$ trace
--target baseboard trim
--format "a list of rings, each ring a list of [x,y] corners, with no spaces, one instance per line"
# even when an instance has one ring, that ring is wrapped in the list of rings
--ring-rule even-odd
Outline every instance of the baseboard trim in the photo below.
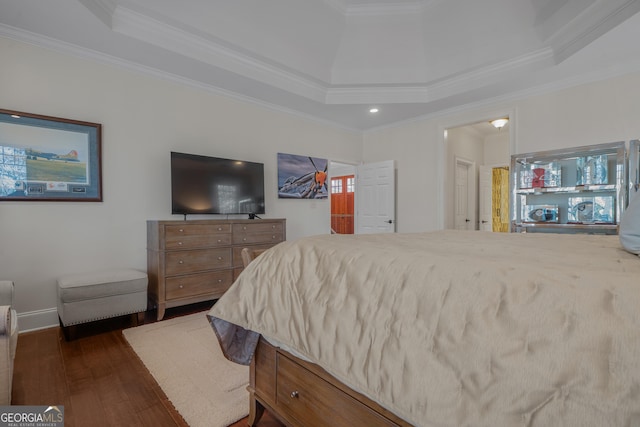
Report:
[[[18,316],[18,321],[19,333],[34,331],[59,326],[58,314],[57,313],[57,308],[53,308],[49,309],[39,310],[29,312],[19,313]]]

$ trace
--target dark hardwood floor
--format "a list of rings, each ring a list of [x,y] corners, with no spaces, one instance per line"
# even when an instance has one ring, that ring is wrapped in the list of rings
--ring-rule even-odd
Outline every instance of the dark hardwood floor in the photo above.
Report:
[[[107,426],[188,426],[123,337],[121,330],[133,326],[133,317],[127,316],[78,326],[76,330],[76,339],[69,342],[65,340],[59,327],[19,334],[14,370],[12,398],[12,405],[64,405],[66,427]],[[195,304],[188,307],[167,310],[165,319],[204,310],[210,306],[211,302],[203,304]],[[259,423],[258,427],[283,427],[272,415],[265,414]],[[156,311],[148,311],[144,322],[149,323],[155,321]],[[236,422],[233,427],[247,426],[247,419]]]

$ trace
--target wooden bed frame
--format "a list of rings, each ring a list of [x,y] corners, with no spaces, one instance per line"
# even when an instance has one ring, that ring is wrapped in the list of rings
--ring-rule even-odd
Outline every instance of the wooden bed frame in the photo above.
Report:
[[[279,348],[273,346],[261,337],[254,354],[250,369],[250,411],[248,423],[251,427],[256,426],[265,409],[289,427],[319,427],[323,426],[350,427],[359,425],[371,427],[384,426],[392,426],[411,427],[411,425],[388,411],[370,399],[348,387],[330,375],[319,366],[302,360]]]

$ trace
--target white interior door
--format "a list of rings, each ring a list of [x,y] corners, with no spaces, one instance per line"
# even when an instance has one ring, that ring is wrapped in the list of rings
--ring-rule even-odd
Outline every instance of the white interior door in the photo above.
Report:
[[[356,191],[355,195],[356,215],[355,234],[378,233],[395,233],[395,179],[394,160],[380,162],[365,164],[357,166],[355,175],[356,181]]]
[[[455,224],[454,222],[455,229],[462,230],[475,230],[475,180],[474,173],[476,165],[472,162],[457,158],[455,159],[455,189],[454,200]]]
[[[479,207],[480,231],[493,231],[492,228],[492,168],[487,166],[479,166]]]

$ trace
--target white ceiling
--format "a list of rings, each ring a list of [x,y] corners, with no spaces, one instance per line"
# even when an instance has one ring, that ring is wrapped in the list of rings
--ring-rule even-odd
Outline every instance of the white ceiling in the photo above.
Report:
[[[0,0],[0,35],[124,66],[352,129],[365,130],[417,118],[570,86],[640,70],[640,0],[226,0]],[[372,105],[381,109],[375,116],[367,112]]]

